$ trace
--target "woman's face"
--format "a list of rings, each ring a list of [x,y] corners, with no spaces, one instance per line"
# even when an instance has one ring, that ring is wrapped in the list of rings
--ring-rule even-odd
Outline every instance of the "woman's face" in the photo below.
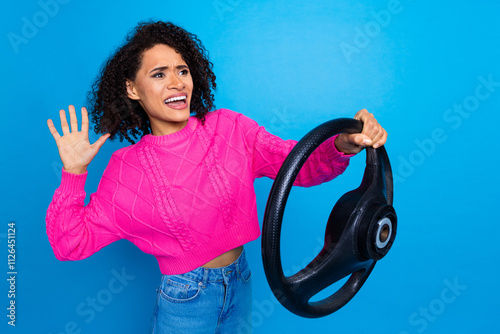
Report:
[[[128,97],[139,102],[146,112],[149,118],[153,135],[161,135],[170,134],[180,130],[187,124],[190,114],[190,104],[193,88],[193,81],[188,67],[179,53],[169,46],[162,44],[158,44],[143,53],[142,63],[137,73],[134,81],[127,79],[127,89]]]

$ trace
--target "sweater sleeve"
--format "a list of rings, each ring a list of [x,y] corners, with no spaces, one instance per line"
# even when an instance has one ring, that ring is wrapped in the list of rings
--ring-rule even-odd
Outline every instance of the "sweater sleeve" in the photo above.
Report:
[[[256,122],[240,114],[239,119],[242,124],[246,129],[247,145],[253,150],[253,173],[256,178],[265,176],[274,179],[283,163],[286,158],[298,141],[292,140],[284,140],[267,132],[263,126],[259,126]],[[347,155],[337,150],[334,144],[337,134],[324,142],[311,154],[302,167],[293,184],[297,186],[308,187],[320,184],[331,180],[343,173],[349,164],[349,159],[354,155]]]
[[[69,260],[80,260],[88,257],[110,243],[121,239],[119,231],[110,220],[103,208],[98,193],[92,194],[90,201],[86,206],[84,205],[85,193],[84,189],[87,173],[78,175],[66,172],[63,168],[62,173],[61,184],[56,190],[47,211],[46,218],[46,229],[49,241],[52,248],[57,259],[62,261]]]

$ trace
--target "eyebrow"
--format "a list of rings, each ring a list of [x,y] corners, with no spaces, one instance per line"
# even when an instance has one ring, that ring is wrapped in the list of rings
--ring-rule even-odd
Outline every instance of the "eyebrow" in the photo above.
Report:
[[[163,71],[168,69],[168,66],[163,66],[155,68],[148,73],[151,73],[157,71]],[[178,69],[184,69],[184,68],[188,69],[188,66],[186,65],[179,65],[175,67]]]

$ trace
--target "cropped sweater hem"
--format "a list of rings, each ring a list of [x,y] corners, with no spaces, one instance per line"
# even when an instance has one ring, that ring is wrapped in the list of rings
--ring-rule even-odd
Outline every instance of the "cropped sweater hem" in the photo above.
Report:
[[[184,252],[182,257],[164,256],[155,256],[158,262],[160,270],[162,274],[171,275],[184,273],[195,269],[207,263],[227,251],[238,247],[255,240],[260,236],[260,230],[259,225],[253,224],[247,229],[243,230],[236,228],[224,231],[224,233],[214,236],[205,242],[199,244],[188,252]]]

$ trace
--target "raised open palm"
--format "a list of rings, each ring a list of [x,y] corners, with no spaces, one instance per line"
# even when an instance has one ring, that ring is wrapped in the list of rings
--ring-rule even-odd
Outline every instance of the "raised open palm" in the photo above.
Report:
[[[89,125],[88,114],[86,108],[81,108],[82,120],[82,124],[81,131],[78,131],[78,123],[74,106],[70,105],[69,110],[71,130],[66,118],[65,110],[60,110],[60,118],[63,135],[61,137],[50,118],[47,122],[48,127],[56,142],[64,168],[68,172],[78,174],[85,173],[88,166],[110,134],[104,134],[94,143],[90,145],[88,133]]]

